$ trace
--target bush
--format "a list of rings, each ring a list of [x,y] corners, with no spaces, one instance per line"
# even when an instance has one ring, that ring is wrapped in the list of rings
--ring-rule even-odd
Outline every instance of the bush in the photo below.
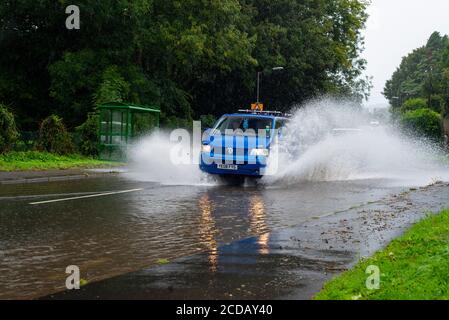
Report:
[[[99,152],[98,148],[99,136],[99,115],[95,113],[89,113],[86,121],[80,126],[75,129],[80,136],[80,141],[78,147],[81,154],[88,156],[98,156]]]
[[[40,126],[39,135],[38,146],[41,150],[62,155],[65,154],[69,154],[74,152],[74,146],[71,139],[61,118],[55,115],[51,115],[44,120],[43,121]]]
[[[428,107],[427,102],[425,99],[421,98],[417,98],[413,99],[410,99],[405,101],[401,107],[401,110],[400,108],[401,113],[406,113],[412,111],[414,111],[420,109],[427,109]]]
[[[428,138],[436,141],[440,139],[442,135],[442,119],[440,114],[426,108],[408,112],[403,115],[401,119],[402,124],[405,128],[411,132],[423,135]]]
[[[10,151],[13,145],[17,140],[19,136],[16,126],[14,116],[8,109],[4,104],[0,104],[0,153],[4,153]]]

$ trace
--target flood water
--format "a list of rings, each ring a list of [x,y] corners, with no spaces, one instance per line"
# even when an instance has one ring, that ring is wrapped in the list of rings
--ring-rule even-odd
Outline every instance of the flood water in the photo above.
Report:
[[[379,199],[389,194],[397,192],[402,189],[384,180],[367,180],[340,182],[310,182],[287,187],[199,186],[167,186],[150,182],[138,182],[122,176],[93,178],[72,181],[0,186],[0,298],[35,298],[65,289],[66,266],[75,265],[80,266],[81,278],[93,281],[155,265],[158,259],[173,259],[203,251],[215,252],[220,245],[250,236],[267,234],[271,230],[294,225],[311,217],[350,208],[356,205]],[[98,192],[128,190],[142,187],[142,191],[34,205],[29,203],[40,201],[83,196]]]

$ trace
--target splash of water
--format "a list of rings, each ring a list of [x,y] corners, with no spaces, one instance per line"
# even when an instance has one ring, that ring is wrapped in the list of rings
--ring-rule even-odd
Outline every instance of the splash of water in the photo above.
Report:
[[[284,133],[280,148],[278,169],[274,175],[265,177],[263,181],[267,184],[279,183],[284,184],[290,184],[305,181],[340,181],[370,179],[388,179],[400,181],[402,184],[423,185],[439,180],[448,180],[449,176],[447,168],[443,165],[441,159],[445,157],[440,150],[432,144],[405,136],[388,123],[374,124],[372,117],[366,110],[352,107],[350,103],[326,99],[322,99],[308,104],[295,112]]]
[[[280,147],[278,167],[274,174],[263,178],[262,183],[266,185],[287,185],[311,181],[315,182],[330,181],[345,181],[371,179],[395,180],[401,186],[415,185],[424,185],[437,181],[449,181],[449,173],[446,156],[436,147],[430,143],[408,137],[387,122],[375,126],[371,125],[372,117],[366,110],[352,107],[350,102],[322,99],[297,108],[284,131]],[[169,157],[173,147],[168,133],[159,132],[144,138],[131,148],[128,154],[131,170],[129,177],[143,181],[152,181],[172,185],[215,185],[220,182],[213,177],[202,173],[196,164],[174,164]],[[191,145],[186,145],[183,149],[190,149]]]
[[[211,177],[200,171],[198,165],[193,163],[185,164],[174,163],[171,159],[171,152],[173,152],[173,143],[170,143],[169,133],[160,131],[143,138],[128,150],[128,156],[130,168],[129,177],[136,180],[156,182],[168,185],[208,185],[215,184],[215,180]],[[184,140],[183,150],[190,150],[190,143]]]

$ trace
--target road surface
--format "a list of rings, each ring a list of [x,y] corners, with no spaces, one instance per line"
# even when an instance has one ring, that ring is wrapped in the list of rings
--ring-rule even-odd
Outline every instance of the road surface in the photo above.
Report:
[[[146,269],[158,270],[161,259],[177,262],[199,256],[209,261],[226,249],[252,239],[258,246],[256,251],[263,254],[273,252],[279,244],[271,235],[278,235],[278,240],[286,236],[285,230],[299,230],[297,226],[354,210],[392,197],[410,189],[392,181],[380,180],[369,180],[338,182],[303,183],[292,186],[169,186],[151,182],[140,182],[122,175],[76,180],[0,185],[0,299],[31,299],[49,295],[65,289],[66,267],[70,265],[79,266],[82,278],[90,283]],[[322,235],[326,230],[324,220],[319,233],[313,232],[317,243],[326,244]],[[426,196],[424,203],[428,201],[438,207],[442,206],[441,200]],[[273,261],[269,270],[283,265]],[[296,293],[294,297],[303,299],[307,296]],[[383,241],[374,241],[374,247],[379,246]],[[352,256],[346,261],[349,265],[354,260]],[[315,288],[304,291],[309,295]],[[129,297],[140,295],[130,292]],[[171,296],[151,296],[157,298]]]

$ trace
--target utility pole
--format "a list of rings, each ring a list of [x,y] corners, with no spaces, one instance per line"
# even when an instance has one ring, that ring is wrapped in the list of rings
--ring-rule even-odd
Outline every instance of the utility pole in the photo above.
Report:
[[[260,99],[260,77],[262,73],[262,72],[258,71],[260,72],[257,72],[257,92],[256,103],[259,104],[260,102],[259,97]]]

